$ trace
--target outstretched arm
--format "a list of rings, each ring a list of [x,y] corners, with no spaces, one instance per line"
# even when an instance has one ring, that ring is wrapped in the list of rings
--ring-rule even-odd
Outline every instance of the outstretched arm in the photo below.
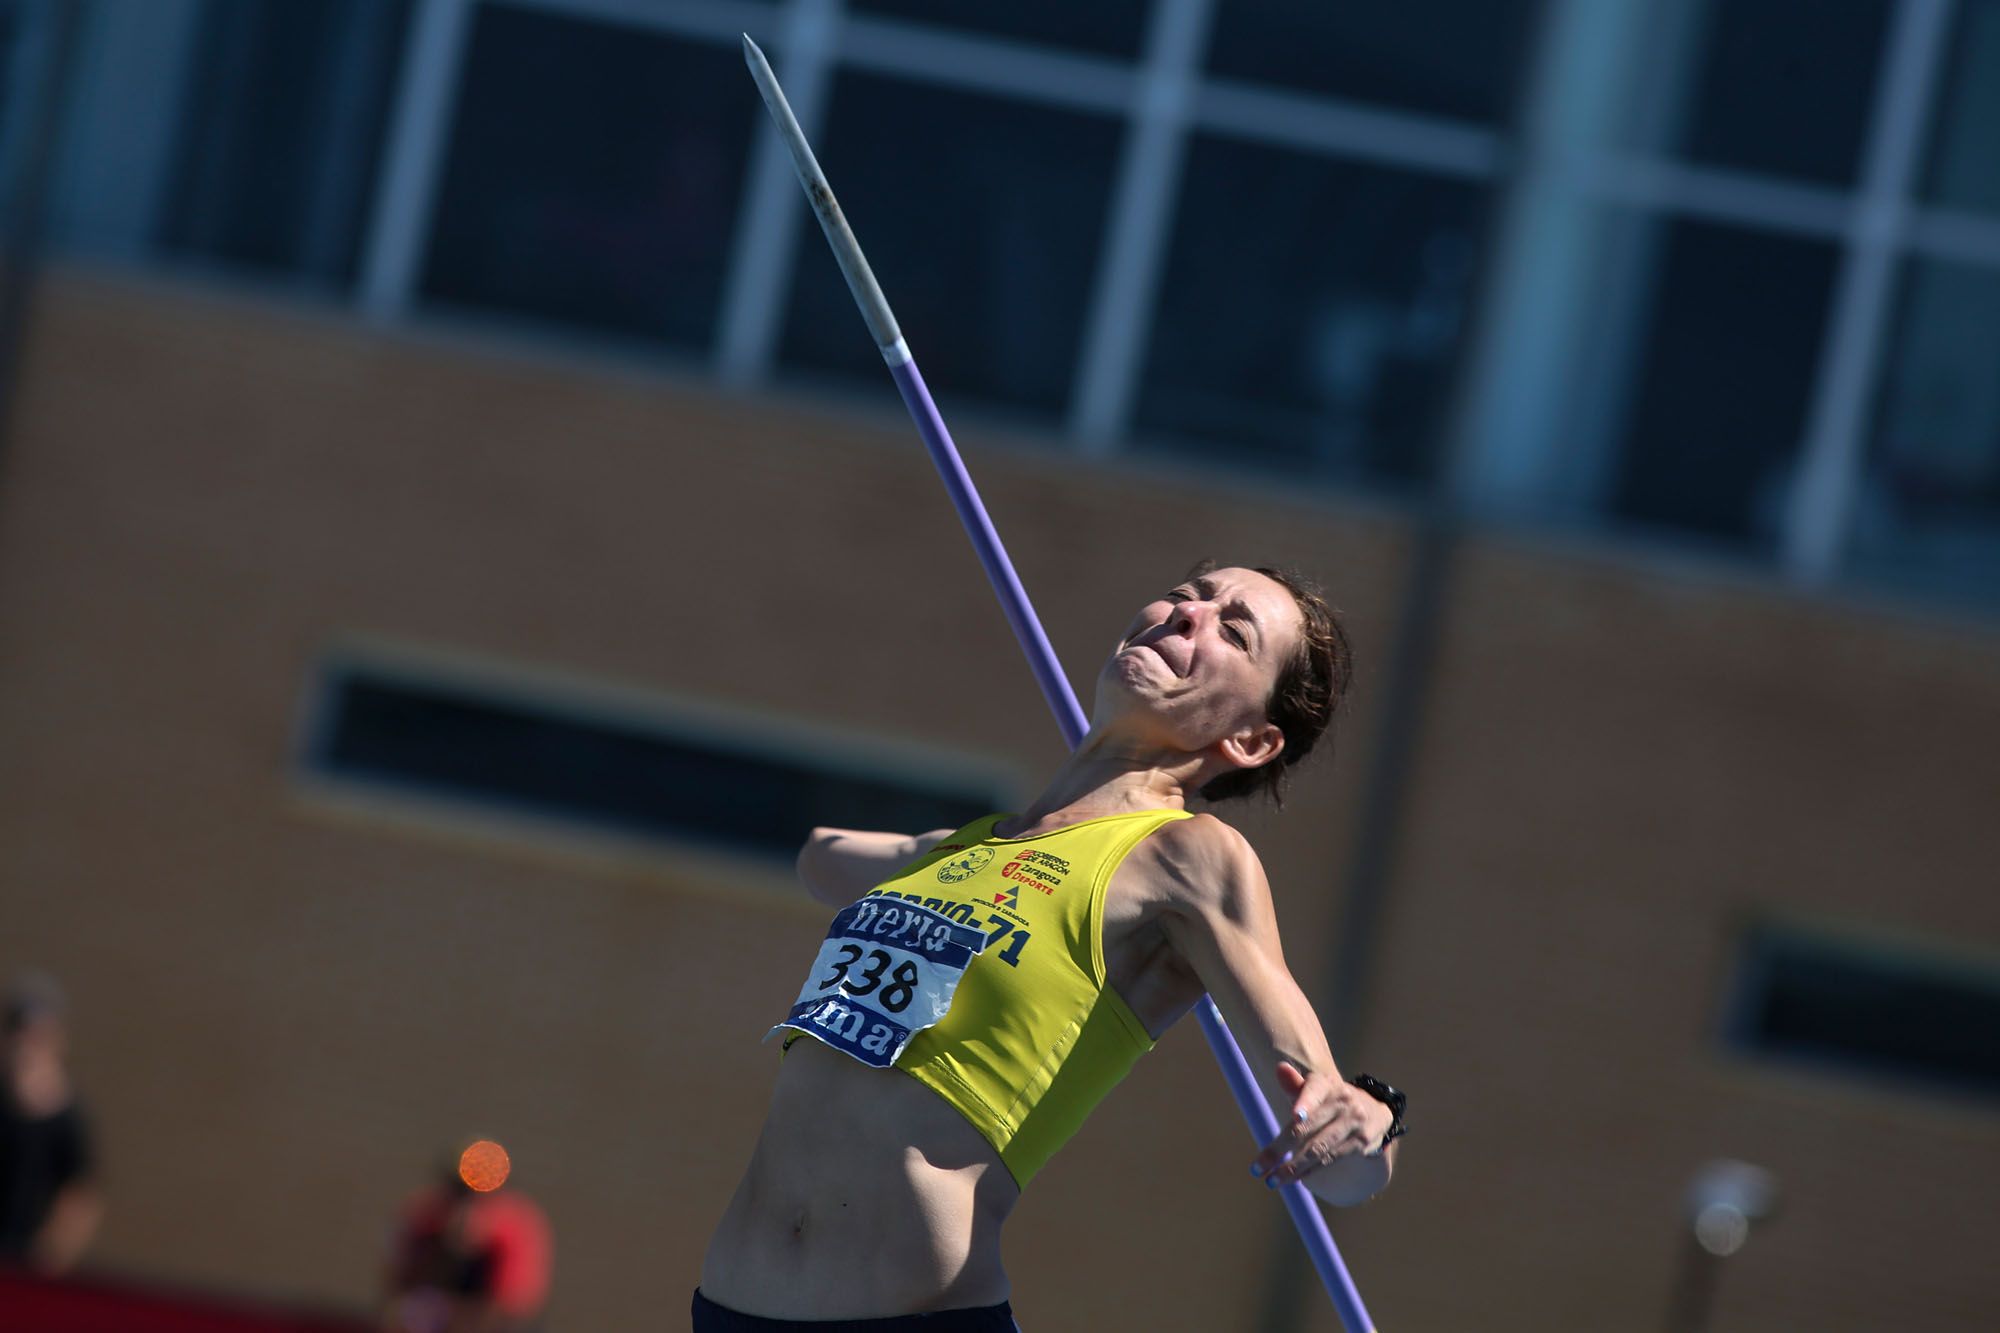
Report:
[[[861,831],[823,827],[813,829],[797,859],[798,876],[811,897],[830,906],[843,907],[875,888],[906,864],[930,850],[952,832],[941,828],[921,835]]]
[[[1285,964],[1268,882],[1249,843],[1227,825],[1206,815],[1166,826],[1148,840],[1165,933],[1217,1003],[1277,1114],[1283,1132],[1252,1161],[1252,1172],[1276,1185],[1300,1179],[1319,1198],[1339,1206],[1360,1203],[1380,1191],[1389,1181],[1396,1147],[1382,1144],[1393,1118],[1388,1106],[1346,1083],[1334,1061],[1319,1020]]]

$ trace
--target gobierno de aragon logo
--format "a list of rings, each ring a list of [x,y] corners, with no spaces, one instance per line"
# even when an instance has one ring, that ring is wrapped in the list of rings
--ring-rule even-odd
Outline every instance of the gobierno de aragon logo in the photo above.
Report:
[[[939,864],[937,876],[940,881],[948,883],[958,883],[970,878],[991,861],[995,854],[994,849],[987,847],[974,847],[963,854]]]

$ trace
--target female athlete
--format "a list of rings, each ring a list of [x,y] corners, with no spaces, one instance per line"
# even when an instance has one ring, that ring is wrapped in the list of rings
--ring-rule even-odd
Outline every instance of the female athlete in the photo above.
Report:
[[[916,836],[817,828],[798,858],[806,890],[838,912],[794,1006],[773,1031],[787,1046],[759,1144],[708,1248],[693,1309],[696,1333],[776,1333],[789,1328],[1012,1333],[1000,1233],[1025,1184],[1150,1045],[1207,993],[1213,996],[1288,1127],[1251,1162],[1252,1174],[1276,1185],[1301,1179],[1320,1199],[1345,1206],[1370,1198],[1390,1180],[1401,1095],[1362,1076],[1374,1093],[1343,1080],[1312,1008],[1285,966],[1267,878],[1247,841],[1225,822],[1184,809],[1191,793],[1214,799],[1270,791],[1323,733],[1349,677],[1346,644],[1335,615],[1305,583],[1278,570],[1206,567],[1140,611],[1099,673],[1090,732],[1027,810]]]

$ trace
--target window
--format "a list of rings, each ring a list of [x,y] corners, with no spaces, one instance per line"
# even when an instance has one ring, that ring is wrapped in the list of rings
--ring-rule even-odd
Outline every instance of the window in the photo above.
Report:
[[[716,323],[750,135],[762,115],[737,46],[689,42],[639,30],[487,4],[478,7],[420,287],[426,298],[702,348]]]
[[[1088,3],[1037,4],[994,4],[987,0],[850,0],[848,11],[857,16],[882,15],[976,31],[1004,39],[1075,48],[1084,52],[1113,56],[1136,56],[1142,44],[1148,0],[1092,0]]]
[[[2000,212],[2000,153],[1993,148],[2000,135],[2000,4],[1994,0],[1966,0],[1957,7],[1957,21],[1947,61],[1944,89],[1936,117],[1924,193],[1934,203],[1992,214]]]
[[[1710,0],[1692,5],[1700,47],[1683,100],[1682,121],[1666,146],[1678,155],[1707,164],[1842,185],[1855,182],[1876,88],[1877,68],[1887,43],[1890,0],[1816,0],[1811,9],[1809,33],[1801,29],[1802,15],[1794,0]]]
[[[946,400],[963,395],[1020,408],[1048,420],[1058,418],[1067,405],[1117,158],[1121,127],[1109,119],[881,77],[849,73],[838,80],[817,154],[933,390]],[[801,221],[793,291],[779,353],[787,369],[885,384],[883,365],[810,212]]]
[[[306,745],[305,766],[317,776],[394,791],[498,815],[522,815],[626,836],[701,842],[729,851],[791,858],[815,824],[918,832],[960,825],[1003,805],[987,785],[973,779],[936,780],[889,774],[861,760],[783,754],[748,738],[729,738],[711,723],[585,713],[526,691],[406,673],[372,664],[342,661],[327,666],[319,683],[319,713]]]
[[[1909,263],[1855,516],[1850,557],[1857,572],[1880,581],[1970,599],[1991,597],[2000,584],[2000,271],[1921,260]]]
[[[0,110],[10,110],[15,99],[19,97],[25,71],[22,67],[25,60],[24,17],[21,11],[21,0],[0,0]],[[0,180],[4,180],[12,164],[0,157]],[[8,136],[0,133],[0,146],[5,146]]]
[[[1862,1078],[1893,1077],[1945,1090],[2000,1097],[2000,963],[1975,964],[1767,925],[1752,931],[1744,943],[1724,1033],[1726,1042],[1747,1054],[1841,1071]]]
[[[1203,135],[1191,146],[1150,348],[1141,379],[1135,419],[1154,450],[1182,450],[1292,479],[1419,481],[1429,477],[1485,220],[1488,193],[1484,186]]]
[[[1495,123],[1509,119],[1540,5],[1536,0],[1403,0],[1396,4],[1301,3],[1297,0],[1218,0],[1209,49],[1208,71],[1218,76],[1459,119]]]
[[[356,272],[409,12],[409,0],[289,0],[281,5],[249,0],[207,0],[199,29],[175,162],[160,221],[159,245],[169,253],[293,276],[337,288],[349,283]]]
[[[24,0],[0,0],[0,216],[8,216],[14,207],[13,192],[19,188],[19,176],[29,147],[23,141],[21,126],[33,119],[29,104],[35,93],[36,53],[32,30],[32,16],[24,12]]]
[[[167,253],[294,276],[338,288],[355,277],[404,36],[411,15],[407,0],[299,0],[294,4],[261,4],[256,0],[208,0],[200,26],[158,242]]]
[[[1777,540],[1817,367],[1837,252],[1828,244],[1723,225],[1680,220],[1639,223],[1662,230],[1651,309],[1636,361],[1636,377],[1614,438],[1620,450],[1610,507],[1618,517],[1675,528],[1768,554]]]
[[[1985,595],[2000,585],[1991,416],[1977,350],[1997,333],[1991,274],[2000,258],[2000,0],[1820,0],[1805,19],[1792,0],[1413,0],[1369,7],[1276,0],[1131,0],[1012,6],[961,0],[743,0],[806,95],[813,141],[947,414],[980,407],[1029,427],[1068,428],[1078,449],[1192,457],[1298,485],[1426,491],[1451,432],[1464,435],[1475,474],[1498,480],[1493,515],[1645,528],[1823,579],[1834,565],[1879,584]],[[740,60],[731,5],[628,0],[188,0],[151,4],[92,5],[52,212],[56,242],[99,254],[228,264],[350,292],[370,315],[428,311],[535,322],[709,357],[730,383],[889,390],[840,273],[797,195],[744,215],[747,191],[767,204],[779,178],[746,176],[774,140]],[[52,0],[0,0],[0,110],[15,105]],[[1463,374],[1475,299],[1487,293],[1497,359]],[[1872,426],[1842,386],[1875,386]],[[1524,221],[1490,246],[1494,208]],[[371,198],[392,165],[394,197]]]

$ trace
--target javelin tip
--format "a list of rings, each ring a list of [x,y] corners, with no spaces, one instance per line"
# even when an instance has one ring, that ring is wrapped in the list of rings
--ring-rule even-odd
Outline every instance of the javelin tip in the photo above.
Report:
[[[886,358],[902,344],[900,330],[792,110],[766,57],[747,33],[742,34],[745,60],[772,120],[790,154],[798,178],[825,233],[862,314]],[[907,359],[906,348],[898,353]]]
[[[775,82],[767,57],[746,31],[742,36],[742,47],[745,60],[761,91],[768,81],[774,84]]]

